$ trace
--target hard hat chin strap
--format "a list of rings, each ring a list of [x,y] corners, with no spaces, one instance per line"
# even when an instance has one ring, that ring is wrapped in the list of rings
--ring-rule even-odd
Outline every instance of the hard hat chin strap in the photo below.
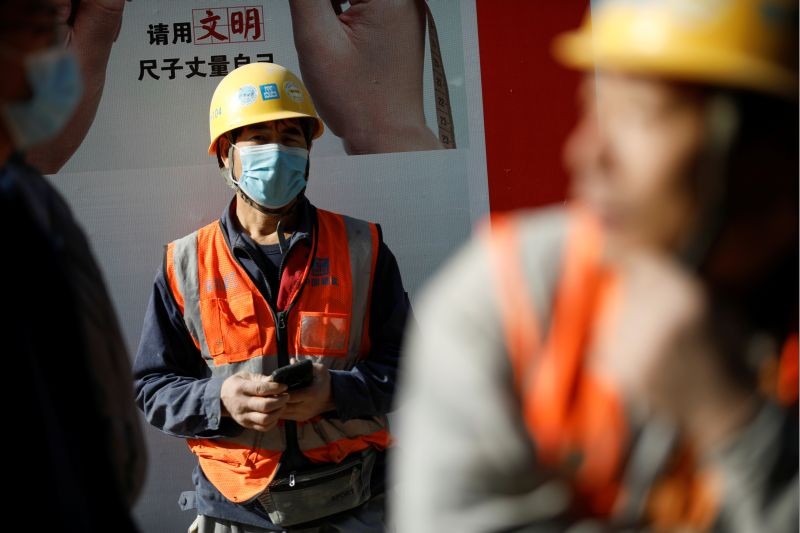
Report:
[[[295,199],[288,210],[281,212],[275,212],[266,208],[255,202],[247,196],[245,192],[237,188],[239,197],[247,204],[263,214],[273,217],[278,217],[278,221],[276,227],[276,231],[279,243],[281,254],[285,254],[288,250],[288,242],[284,234],[282,225],[285,220],[296,213],[299,206],[304,204],[304,196],[305,188],[300,192]]]
[[[699,208],[694,221],[694,227],[680,248],[679,255],[683,262],[694,271],[699,270],[708,260],[712,247],[720,236],[728,215],[727,180],[732,151],[739,132],[740,111],[734,98],[727,93],[718,93],[711,96],[706,108],[705,119],[706,140],[694,173]]]

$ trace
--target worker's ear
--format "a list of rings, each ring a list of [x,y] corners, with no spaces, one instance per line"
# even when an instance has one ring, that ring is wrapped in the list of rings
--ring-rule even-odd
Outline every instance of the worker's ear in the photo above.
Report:
[[[306,143],[306,147],[310,152],[313,140],[313,135],[316,130],[317,126],[316,120],[308,118],[301,118],[301,128],[302,128]]]
[[[217,155],[218,163],[220,168],[226,168],[228,165],[229,152],[231,145],[231,143],[227,135],[221,135],[217,141]]]

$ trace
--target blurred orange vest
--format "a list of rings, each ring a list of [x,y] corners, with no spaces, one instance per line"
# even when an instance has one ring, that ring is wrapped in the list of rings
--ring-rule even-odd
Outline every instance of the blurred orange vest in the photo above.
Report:
[[[624,483],[634,437],[622,400],[613,386],[590,369],[587,363],[587,345],[606,303],[612,298],[615,284],[614,274],[601,265],[603,241],[599,225],[586,212],[571,210],[554,223],[560,226],[558,244],[549,243],[546,254],[537,258],[535,249],[542,246],[541,232],[530,231],[523,217],[509,215],[493,218],[491,227],[492,263],[506,345],[523,419],[536,451],[538,461],[545,470],[569,481],[574,494],[573,511],[584,516],[613,517],[632,496]],[[716,515],[717,496],[709,478],[696,470],[692,456],[684,450],[676,450],[666,461],[664,473],[655,479],[645,499],[642,519],[651,526],[709,528]]]

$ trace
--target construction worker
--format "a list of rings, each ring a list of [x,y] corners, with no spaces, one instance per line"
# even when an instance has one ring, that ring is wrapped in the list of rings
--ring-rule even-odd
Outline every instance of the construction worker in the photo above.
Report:
[[[146,467],[145,443],[134,404],[128,351],[103,276],[83,229],[63,196],[33,163],[56,161],[56,168],[71,157],[90,127],[100,98],[107,60],[122,13],[124,0],[86,0],[74,11],[74,28],[60,25],[57,3],[49,0],[5,0],[0,3],[0,67],[4,77],[0,93],[0,223],[5,254],[0,268],[8,310],[0,326],[8,367],[6,432],[24,436],[20,475],[14,477],[8,497],[9,509],[28,509],[32,504],[47,510],[40,516],[18,516],[3,529],[41,529],[88,533],[137,531],[131,509],[144,483]],[[84,55],[89,39],[93,48],[91,57]],[[34,152],[50,154],[44,160],[34,156]],[[75,39],[65,47],[67,33]]]
[[[256,62],[231,71],[219,84],[211,100],[209,154],[216,157],[225,180],[237,192],[219,219],[168,245],[163,264],[157,273],[134,366],[138,404],[151,424],[168,434],[185,438],[199,462],[194,477],[196,492],[181,495],[182,508],[196,508],[199,516],[189,531],[383,531],[384,455],[391,442],[386,416],[391,407],[402,333],[410,307],[396,263],[377,225],[315,208],[304,195],[310,167],[308,155],[313,141],[323,133],[323,125],[301,80],[282,66]],[[272,378],[273,371],[301,361],[313,362],[309,385],[295,390]]]
[[[607,0],[594,4],[583,28],[557,38],[555,52],[564,63],[588,71],[581,87],[582,115],[564,149],[575,198],[570,206],[499,216],[442,270],[419,301],[418,326],[411,335],[401,394],[400,447],[392,462],[397,497],[390,511],[401,533],[503,531],[707,530],[752,532],[798,531],[797,363],[798,211],[797,4],[776,0]]]

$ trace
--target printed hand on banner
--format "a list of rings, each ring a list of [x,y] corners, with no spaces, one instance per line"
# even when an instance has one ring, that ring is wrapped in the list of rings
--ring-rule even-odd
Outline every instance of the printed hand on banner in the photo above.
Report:
[[[425,41],[425,10],[421,0],[352,0],[348,9],[337,16],[331,0],[290,0],[295,45],[303,79],[322,118],[331,131],[343,140],[345,149],[350,154],[378,153],[438,149],[442,147],[434,133],[426,126],[423,105],[423,68]]]
[[[83,87],[83,95],[75,113],[61,134],[40,146],[33,147],[26,155],[28,162],[45,174],[55,173],[66,163],[79,147],[93,123],[105,84],[106,70],[112,46],[121,28],[125,0],[82,0],[75,15],[73,25],[66,30],[68,36],[66,46],[73,51],[81,67]],[[60,23],[66,25],[71,12],[71,0],[52,0],[58,12]]]

